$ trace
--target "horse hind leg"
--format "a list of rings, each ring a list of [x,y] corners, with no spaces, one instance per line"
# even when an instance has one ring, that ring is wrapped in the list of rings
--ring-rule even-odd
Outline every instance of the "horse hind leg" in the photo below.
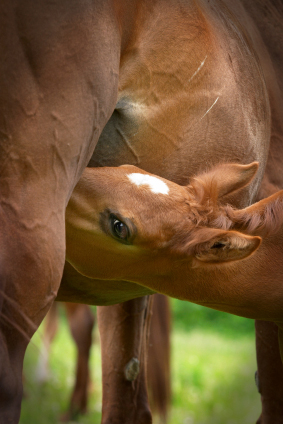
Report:
[[[59,324],[58,315],[58,303],[54,302],[44,320],[44,327],[42,341],[42,345],[38,362],[36,370],[36,380],[41,384],[46,382],[49,378],[50,371],[49,366],[49,359],[50,355],[51,345],[57,333]]]
[[[87,410],[88,392],[89,379],[90,375],[89,366],[89,359],[92,342],[92,333],[95,321],[94,316],[89,306],[87,305],[71,303],[65,303],[66,312],[71,332],[77,347],[77,355],[76,378],[74,388],[71,397],[68,410],[66,413],[61,416],[60,421],[67,422],[75,418],[80,414],[84,414]]]

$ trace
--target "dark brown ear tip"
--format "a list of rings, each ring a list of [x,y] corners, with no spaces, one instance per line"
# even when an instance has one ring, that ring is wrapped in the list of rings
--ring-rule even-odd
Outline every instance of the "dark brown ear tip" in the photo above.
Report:
[[[255,236],[257,248],[258,247],[261,245],[262,241],[262,237],[258,236]]]
[[[255,169],[257,171],[259,168],[259,162],[257,161],[255,161],[251,163],[250,166],[250,167]]]
[[[250,249],[250,254],[248,256],[252,255],[253,254],[257,251],[260,246],[262,242],[262,238],[259,236],[250,236],[250,237],[252,240],[248,249],[249,251]]]
[[[253,161],[255,162],[248,163],[250,164],[242,165],[243,169],[245,169],[245,170],[253,173],[254,174],[258,171],[259,167],[259,162],[257,161]]]

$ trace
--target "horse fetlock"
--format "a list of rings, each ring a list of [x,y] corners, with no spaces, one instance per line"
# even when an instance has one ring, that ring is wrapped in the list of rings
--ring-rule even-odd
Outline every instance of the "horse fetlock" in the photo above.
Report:
[[[136,358],[134,357],[129,361],[125,367],[124,372],[125,377],[127,381],[134,381],[137,377],[139,373],[140,369],[140,361]]]

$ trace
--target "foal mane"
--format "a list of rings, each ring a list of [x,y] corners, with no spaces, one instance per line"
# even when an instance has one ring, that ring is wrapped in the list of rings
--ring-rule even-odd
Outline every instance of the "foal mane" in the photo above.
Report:
[[[230,205],[225,205],[219,200],[217,182],[212,178],[194,179],[192,183],[188,188],[191,196],[190,207],[190,219],[197,228],[209,227],[207,228],[215,228],[223,230],[237,230],[252,235],[256,234],[265,236],[277,233],[283,225],[283,190],[282,196],[278,196],[278,192],[266,199],[247,208],[241,210],[237,209]]]
[[[230,228],[241,231],[245,232],[252,235],[254,234],[268,236],[276,233],[282,228],[283,222],[283,199],[276,198],[273,202],[266,203],[262,209],[257,212],[251,213],[245,210],[238,210],[228,205],[224,209],[228,218],[228,221],[231,221],[232,225]]]

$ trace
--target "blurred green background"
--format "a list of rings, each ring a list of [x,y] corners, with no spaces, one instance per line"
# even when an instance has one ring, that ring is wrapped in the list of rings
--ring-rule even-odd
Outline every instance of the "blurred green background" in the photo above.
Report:
[[[173,314],[172,337],[172,381],[173,395],[169,424],[254,424],[260,414],[260,398],[254,382],[254,374],[256,369],[255,352],[254,321],[215,311],[186,302],[171,300]],[[36,333],[28,349],[25,360],[25,399],[23,400],[20,424],[53,424],[59,422],[59,416],[66,410],[73,385],[76,353],[74,344],[71,338],[65,316],[62,311],[59,331],[52,345],[50,361],[51,373],[49,381],[43,385],[36,383],[35,370],[41,344],[41,329]],[[78,419],[75,423],[88,424],[100,424],[101,398],[101,370],[99,338],[97,328],[94,333],[94,343],[91,356],[92,380],[88,414]],[[158,423],[157,416],[153,422]]]

